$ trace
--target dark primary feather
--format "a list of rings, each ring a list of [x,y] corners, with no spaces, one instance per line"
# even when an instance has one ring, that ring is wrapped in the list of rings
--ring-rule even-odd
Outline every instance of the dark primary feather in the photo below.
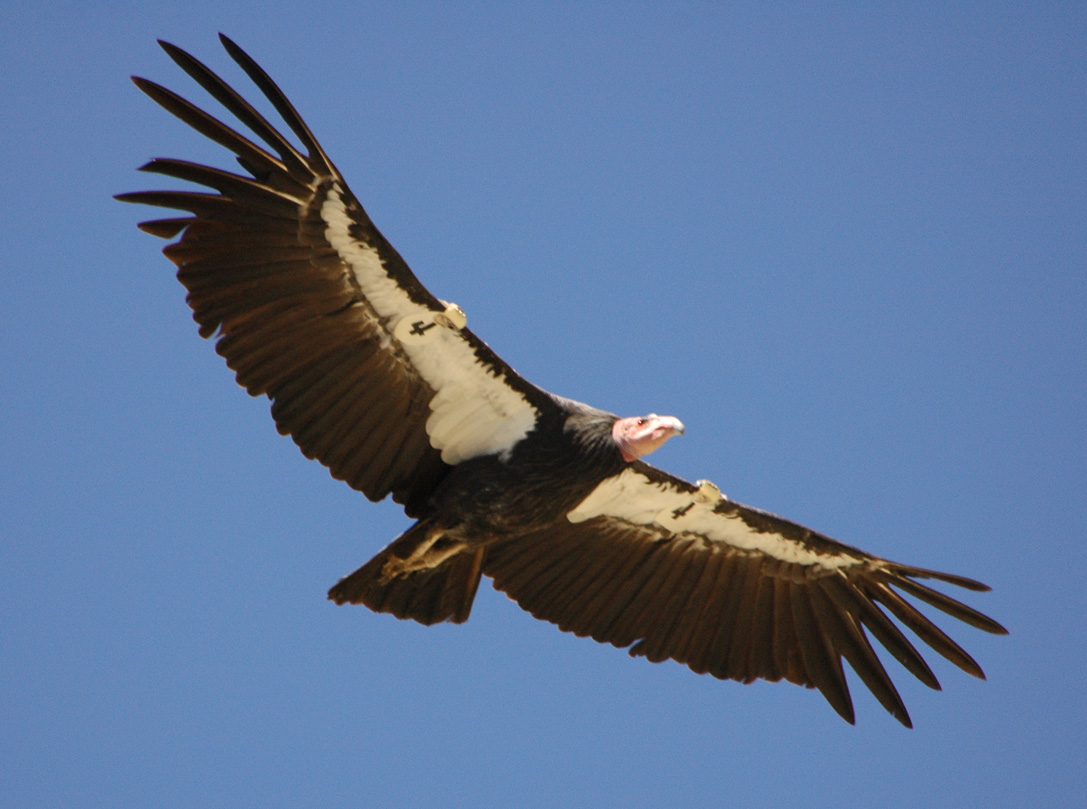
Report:
[[[292,436],[306,455],[327,465],[333,474],[377,501],[390,494],[416,515],[447,471],[437,451],[429,445],[424,427],[433,390],[388,343],[387,334],[364,296],[353,286],[340,258],[325,239],[319,212],[330,179],[343,180],[277,86],[224,36],[224,45],[256,82],[306,148],[304,155],[212,71],[180,49],[162,42],[167,54],[270,147],[268,151],[174,93],[144,79],[133,78],[138,88],[194,129],[234,152],[251,177],[174,159],[154,159],[141,169],[204,185],[218,193],[155,191],[119,195],[121,200],[189,211],[194,216],[141,223],[141,229],[164,238],[182,236],[164,252],[176,265],[202,336],[218,335],[217,349],[251,395],[268,394],[279,431]],[[422,287],[352,197],[348,198],[358,237],[377,248],[390,274],[417,299],[440,310],[442,305]]]
[[[483,572],[530,613],[573,633],[620,646],[655,662],[672,658],[697,672],[745,682],[782,679],[818,688],[843,718],[853,723],[854,714],[840,660],[844,658],[883,706],[904,724],[911,727],[908,711],[870,643],[868,632],[923,683],[937,690],[940,684],[914,646],[880,608],[880,604],[933,649],[970,674],[984,679],[981,669],[966,652],[894,591],[903,590],[990,633],[1005,634],[1002,626],[944,594],[918,583],[915,579],[934,577],[932,571],[889,563],[853,548],[848,549],[869,563],[833,572],[790,563],[693,535],[668,533],[662,529],[601,517],[579,524],[558,524],[489,547]],[[752,520],[782,522],[778,534],[787,535],[799,526],[754,510]],[[849,547],[809,532],[812,543],[834,548]],[[976,585],[973,581],[939,574],[940,578]],[[730,502],[729,509],[747,508]]]
[[[162,107],[233,154],[243,174],[171,158],[153,158],[141,170],[201,185],[202,191],[149,191],[118,195],[120,199],[189,213],[140,223],[141,230],[173,242],[163,251],[177,267],[201,335],[210,338],[249,394],[269,396],[277,428],[338,477],[376,501],[390,495],[421,520],[367,564],[331,588],[330,598],[429,623],[466,621],[482,574],[535,616],[656,662],[671,659],[722,679],[787,681],[818,689],[845,720],[855,721],[843,658],[889,712],[909,727],[909,714],[871,643],[873,638],[919,681],[938,690],[936,676],[899,625],[970,675],[984,677],[976,661],[904,597],[909,596],[983,631],[1005,633],[998,623],[921,581],[932,580],[978,592],[989,588],[971,579],[888,562],[771,514],[722,498],[700,505],[702,517],[778,544],[780,554],[675,526],[671,518],[633,517],[641,500],[665,492],[682,502],[703,490],[641,462],[623,463],[611,434],[615,416],[542,391],[523,379],[467,328],[457,331],[486,376],[514,390],[540,414],[532,432],[505,455],[445,464],[426,431],[436,387],[424,378],[330,240],[321,207],[335,189],[350,220],[350,239],[377,252],[382,269],[416,306],[438,313],[445,310],[375,227],[293,106],[262,69],[228,38],[220,37],[228,53],[260,90],[301,145],[301,150],[228,84],[184,50],[161,42],[168,55],[252,134],[254,140],[160,85],[135,77],[135,84]],[[574,522],[575,507],[627,468],[642,480],[613,504],[617,511]]]

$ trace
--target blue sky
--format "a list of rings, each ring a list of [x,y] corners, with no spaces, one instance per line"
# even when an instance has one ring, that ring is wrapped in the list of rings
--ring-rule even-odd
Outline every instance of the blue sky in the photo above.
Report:
[[[1085,579],[1087,572],[1087,13],[1080,4],[838,4],[816,11],[800,4],[267,4],[88,4],[0,10],[1,403],[0,533],[0,804],[8,806],[718,806],[1078,806],[1087,787]],[[380,227],[436,295],[462,305],[474,330],[519,371],[545,388],[621,413],[675,413],[689,429],[654,457],[660,466],[895,560],[980,578],[995,589],[967,600],[1010,627],[1007,639],[943,622],[989,673],[984,684],[933,658],[944,692],[934,694],[889,663],[917,729],[906,732],[852,679],[858,726],[845,725],[817,693],[782,684],[716,682],[672,663],[653,665],[538,622],[484,583],[468,624],[427,628],[327,602],[324,592],[408,525],[394,504],[369,504],[276,434],[265,401],[248,398],[195,329],[160,243],[133,226],[152,215],[109,197],[156,184],[134,168],[154,155],[227,163],[221,151],[150,103],[126,79],[134,72],[206,101],[153,42],[161,36],[187,49],[250,91],[214,38],[220,29],[248,50],[285,89]]]

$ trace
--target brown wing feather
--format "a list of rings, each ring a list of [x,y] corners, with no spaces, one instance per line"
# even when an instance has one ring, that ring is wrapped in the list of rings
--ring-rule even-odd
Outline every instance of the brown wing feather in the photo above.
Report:
[[[142,230],[165,239],[180,237],[163,251],[176,266],[202,337],[217,336],[216,349],[251,395],[268,394],[279,431],[292,437],[306,455],[326,465],[333,474],[376,501],[390,494],[416,517],[448,469],[431,443],[448,448],[451,438],[431,440],[425,429],[436,390],[451,381],[454,392],[443,400],[453,413],[477,414],[471,406],[458,410],[458,396],[500,401],[476,433],[461,433],[482,443],[457,446],[447,458],[461,460],[475,452],[494,452],[489,441],[517,440],[517,429],[528,430],[525,410],[498,439],[493,424],[523,404],[538,414],[555,406],[550,396],[520,377],[467,328],[458,328],[447,353],[427,354],[428,375],[424,375],[392,332],[401,318],[422,312],[444,313],[447,307],[426,289],[373,224],[295,109],[262,69],[228,38],[221,37],[224,47],[266,97],[301,144],[302,151],[221,78],[189,54],[168,43],[160,43],[173,60],[257,138],[253,140],[169,90],[138,77],[135,84],[160,105],[205,136],[232,151],[248,176],[181,160],[160,158],[147,163],[141,170],[198,184],[214,191],[152,191],[118,195],[120,200],[186,211],[192,215],[141,223]],[[359,255],[363,256],[369,284],[395,284],[396,301],[371,304],[358,273]],[[493,390],[495,383],[508,387],[512,400]],[[336,231],[323,211],[327,201]]]
[[[412,514],[418,513],[446,468],[425,435],[426,405],[435,393],[395,348],[368,302],[351,283],[340,258],[324,238],[326,226],[319,214],[331,178],[347,187],[283,94],[242,51],[224,38],[225,47],[258,84],[308,150],[302,154],[223,80],[184,51],[163,42],[166,53],[272,149],[271,153],[171,91],[140,78],[133,81],[154,100],[201,133],[232,150],[252,176],[248,177],[181,160],[155,159],[141,169],[203,185],[219,193],[168,191],[119,195],[122,200],[190,211],[193,217],[142,223],[143,230],[165,238],[182,236],[163,251],[176,265],[202,336],[217,335],[216,349],[251,395],[268,394],[279,432],[292,436],[305,455],[323,462],[333,474],[377,501],[391,493]],[[377,248],[392,275],[417,298],[440,308],[370,222],[359,204],[347,198],[360,236]]]
[[[325,235],[328,225],[319,213],[333,186],[351,223],[349,236],[378,254],[382,268],[413,303],[440,312],[444,305],[427,291],[375,227],[283,93],[243,51],[223,37],[224,46],[264,94],[305,148],[301,152],[224,81],[187,53],[163,42],[166,53],[267,146],[254,142],[172,92],[140,78],[133,81],[156,102],[201,133],[232,151],[249,177],[171,158],[150,161],[143,170],[203,185],[215,192],[156,191],[119,195],[122,200],[185,211],[192,215],[141,223],[143,231],[175,241],[163,251],[175,263],[202,336],[218,335],[216,348],[251,395],[268,394],[279,431],[292,436],[304,453],[374,500],[390,494],[416,515],[448,469],[424,430],[434,391],[401,350]],[[987,632],[1005,632],[991,619],[916,580],[929,578],[975,590],[988,589],[973,580],[883,561],[769,514],[724,499],[693,512],[701,521],[720,519],[728,524],[719,537],[662,527],[654,522],[605,514],[498,543],[473,557],[466,582],[482,570],[530,612],[567,630],[622,647],[655,661],[670,658],[720,678],[785,680],[819,689],[842,716],[852,723],[853,711],[840,660],[844,657],[886,709],[908,726],[909,716],[869,640],[866,629],[921,681],[938,688],[931,670],[884,609],[927,644],[972,675],[983,676],[975,660],[901,596],[907,594]],[[460,334],[490,376],[500,378],[539,410],[553,406],[552,399],[519,377],[466,328]],[[692,497],[701,489],[639,462],[631,467],[657,495]],[[417,599],[428,615],[449,612],[430,590],[389,594],[390,598]],[[749,542],[765,535],[796,552],[775,557]],[[846,566],[822,566],[811,558],[849,556]],[[466,606],[448,608],[465,619]],[[735,546],[722,536],[742,539]]]
[[[854,722],[854,712],[841,661],[845,659],[880,702],[899,722],[911,726],[906,708],[864,631],[864,626],[927,686],[940,687],[922,657],[880,608],[880,603],[928,644],[968,672],[982,677],[978,664],[892,588],[917,596],[949,614],[991,632],[1005,632],[997,623],[945,595],[918,585],[912,578],[929,578],[931,572],[887,562],[855,550],[868,562],[834,569],[785,561],[689,533],[671,534],[658,526],[629,524],[603,516],[579,523],[562,522],[549,529],[490,546],[484,561],[484,573],[529,612],[566,630],[625,648],[654,662],[673,658],[698,672],[745,682],[781,679],[819,689],[843,719]],[[823,538],[789,523],[789,530],[816,544]],[[779,518],[756,511],[751,518],[766,527]]]

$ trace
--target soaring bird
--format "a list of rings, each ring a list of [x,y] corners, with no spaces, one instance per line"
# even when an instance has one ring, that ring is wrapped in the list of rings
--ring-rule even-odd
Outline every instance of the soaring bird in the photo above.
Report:
[[[536,617],[656,662],[671,659],[724,680],[783,680],[817,689],[850,724],[855,715],[842,664],[843,657],[887,711],[909,728],[910,716],[871,643],[872,636],[921,682],[939,689],[934,673],[892,617],[934,650],[976,678],[985,678],[975,660],[905,598],[909,596],[986,632],[1006,634],[1001,624],[922,582],[931,579],[977,592],[990,589],[971,579],[888,561],[767,512],[731,501],[711,481],[688,482],[649,465],[642,459],[685,428],[678,418],[653,414],[626,418],[547,392],[520,376],[467,327],[463,310],[432,295],[380,233],[290,102],[262,69],[229,38],[219,37],[228,53],[260,90],[296,138],[300,149],[215,73],[183,50],[161,41],[164,51],[248,130],[250,137],[154,82],[133,76],[136,85],[167,111],[234,154],[243,174],[176,159],[154,158],[141,170],[193,182],[207,190],[127,192],[117,199],[182,211],[184,215],[140,223],[141,230],[172,241],[163,251],[176,266],[196,322],[251,396],[268,395],[277,429],[342,480],[375,502],[391,495],[416,522],[375,557],[332,587],[328,598],[428,624],[467,621],[482,575]]]

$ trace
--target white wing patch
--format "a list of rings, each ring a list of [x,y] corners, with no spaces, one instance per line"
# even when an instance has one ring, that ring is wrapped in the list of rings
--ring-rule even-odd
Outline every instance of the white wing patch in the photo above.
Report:
[[[860,564],[864,560],[845,554],[824,554],[816,552],[795,541],[773,532],[760,532],[747,525],[739,515],[718,513],[713,510],[722,497],[716,487],[707,481],[701,482],[699,490],[693,493],[681,491],[665,483],[655,483],[631,467],[619,474],[604,480],[566,516],[572,523],[579,523],[598,516],[612,517],[637,525],[656,525],[672,533],[690,533],[740,549],[761,552],[784,562],[834,569]]]
[[[333,183],[321,208],[321,217],[326,224],[325,237],[350,269],[359,287],[390,333],[400,344],[419,374],[437,392],[429,404],[432,413],[425,426],[431,443],[440,452],[444,462],[454,464],[482,455],[508,452],[534,428],[539,413],[521,394],[510,388],[491,370],[478,360],[472,348],[458,333],[465,323],[463,314],[455,306],[444,312],[435,312],[414,302],[387,273],[376,250],[352,237],[350,233],[351,219],[342,200],[340,186]]]

